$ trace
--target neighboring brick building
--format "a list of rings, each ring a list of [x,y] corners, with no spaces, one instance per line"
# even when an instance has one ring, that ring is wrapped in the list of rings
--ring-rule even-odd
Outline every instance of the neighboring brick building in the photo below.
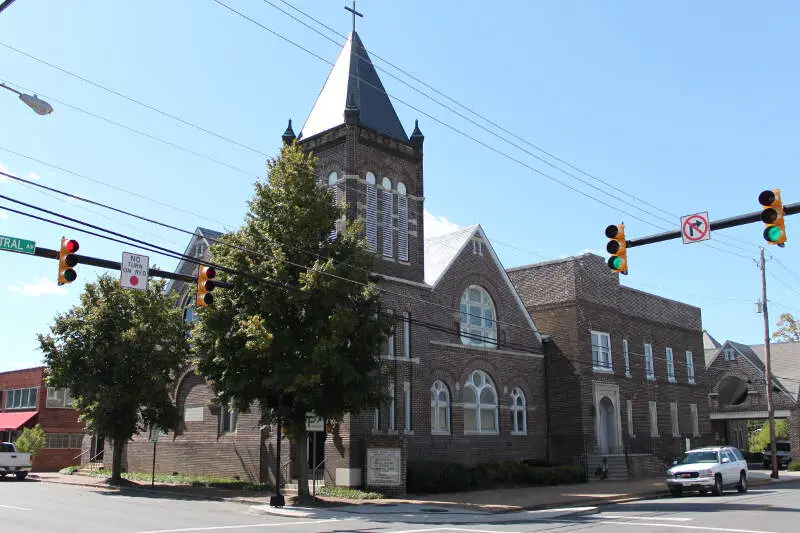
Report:
[[[748,449],[747,421],[752,420],[765,420],[768,416],[766,397],[765,349],[763,344],[748,345],[728,340],[721,344],[706,332],[705,336],[710,414],[714,435],[719,442],[738,446],[744,450]],[[800,449],[796,428],[800,423],[797,408],[798,394],[800,387],[800,343],[795,342],[771,343],[771,355],[774,415],[776,419],[790,419],[790,426],[794,429],[793,450]]]
[[[623,286],[601,257],[590,253],[575,257],[511,269],[508,274],[538,326],[551,337],[547,344],[551,442],[554,457],[566,459],[586,455],[592,468],[601,458],[627,454],[651,454],[663,464],[681,453],[687,447],[712,441],[709,419],[700,309],[695,307]]]
[[[318,446],[310,461],[312,465],[324,460],[325,482],[345,486],[371,486],[402,493],[408,461],[428,459],[445,460],[472,464],[490,459],[540,459],[546,457],[546,412],[543,347],[540,335],[480,226],[472,226],[435,239],[424,239],[423,214],[423,136],[417,126],[408,138],[356,33],[346,43],[300,135],[299,146],[317,155],[320,184],[332,187],[338,199],[346,204],[346,219],[363,219],[367,245],[375,254],[374,272],[381,274],[382,304],[397,316],[396,331],[380,353],[393,376],[390,391],[393,400],[372,412],[348,416],[329,433],[316,432]],[[179,378],[174,397],[184,416],[182,428],[159,439],[156,467],[159,471],[199,474],[210,473],[265,480],[274,478],[275,428],[259,428],[258,408],[236,415],[224,408],[211,407],[208,383],[189,368]],[[142,434],[127,445],[127,469],[149,470],[152,446]],[[208,246],[220,234],[199,227],[186,253],[207,258]],[[181,292],[185,320],[193,320],[193,288],[177,283],[170,288]],[[290,446],[281,450],[287,470],[281,475],[295,477]],[[195,265],[183,261],[177,271],[192,275]],[[283,136],[284,143],[296,141],[290,124]],[[309,447],[315,436],[309,432]]]
[[[84,425],[78,421],[78,413],[69,406],[69,397],[67,389],[48,388],[44,382],[46,367],[38,367],[28,369],[4,372],[0,373],[0,407],[0,441],[14,441],[25,427],[33,427],[39,423],[46,434],[45,448],[33,460],[34,471],[51,471],[79,463],[84,432]]]

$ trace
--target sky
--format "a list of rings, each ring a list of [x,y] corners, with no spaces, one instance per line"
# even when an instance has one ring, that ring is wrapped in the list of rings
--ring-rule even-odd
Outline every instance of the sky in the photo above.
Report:
[[[625,221],[628,239],[678,229],[680,216],[707,211],[712,221],[759,210],[758,193],[780,187],[785,204],[800,201],[800,104],[797,98],[800,4],[786,0],[757,5],[742,1],[668,2],[545,0],[536,1],[408,0],[401,2],[362,0],[357,30],[374,61],[408,133],[417,118],[425,137],[426,236],[480,222],[506,268],[593,251],[605,256],[605,226]],[[345,39],[292,9],[302,10],[344,36],[352,27],[342,1],[220,0],[262,25],[257,25],[210,0],[46,2],[18,0],[0,15],[0,80],[20,90],[37,93],[56,109],[50,116],[37,116],[10,92],[0,89],[0,165],[10,173],[190,230],[200,226],[223,230],[240,226],[256,178],[265,176],[266,158],[276,156],[289,118],[299,132]],[[715,337],[753,344],[763,342],[763,322],[755,307],[761,291],[757,262],[763,226],[759,223],[713,232],[709,244],[670,241],[630,249],[622,284],[701,307],[704,327]],[[56,261],[0,251],[0,371],[41,364],[37,334],[46,333],[55,316],[78,303],[83,284],[105,271],[79,264],[77,282],[56,286]],[[0,178],[0,193],[182,252],[189,237]],[[787,217],[788,245],[766,249],[769,311],[773,325],[781,312],[800,312],[800,217]],[[35,240],[38,246],[57,249],[61,235],[79,240],[82,254],[115,260],[137,249],[0,210],[0,234]],[[150,106],[146,108],[27,56],[32,56]],[[149,253],[151,266],[173,269],[177,261]],[[438,90],[438,94],[377,59],[377,55]],[[275,6],[301,19],[334,42],[289,17]]]

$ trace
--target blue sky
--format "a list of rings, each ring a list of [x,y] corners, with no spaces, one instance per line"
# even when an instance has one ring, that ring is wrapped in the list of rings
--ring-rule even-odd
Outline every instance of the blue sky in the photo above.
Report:
[[[729,1],[649,3],[613,1],[486,2],[469,0],[383,2],[362,0],[358,31],[367,48],[527,141],[626,192],[620,193],[551,159],[552,163],[619,198],[633,194],[671,214],[657,213],[677,228],[678,216],[707,210],[713,220],[756,210],[760,190],[781,187],[785,203],[800,201],[799,75],[796,67],[798,4],[788,1],[758,5]],[[67,3],[20,0],[0,15],[0,64],[0,80],[38,92],[55,106],[52,116],[38,117],[8,92],[0,90],[0,163],[16,174],[183,227],[235,228],[242,220],[255,177],[265,174],[265,154],[275,155],[289,117],[299,133],[331,66],[208,0]],[[387,92],[520,161],[614,206],[609,207],[572,191],[464,137],[422,113],[396,102],[396,110],[409,133],[416,118],[425,136],[425,180],[429,235],[453,225],[482,224],[504,264],[509,267],[593,250],[605,252],[604,226],[625,221],[629,239],[659,232],[669,224],[625,204],[633,203],[653,214],[654,208],[631,200],[621,203],[520,151],[510,141],[546,159],[540,152],[503,132],[493,137],[381,72]],[[718,338],[757,344],[763,340],[762,323],[753,303],[761,294],[755,261],[762,240],[760,223],[713,233],[712,247],[671,241],[630,250],[627,285],[702,307],[704,326]],[[45,332],[53,317],[77,302],[83,282],[94,280],[99,270],[80,265],[78,282],[57,288],[55,261],[0,252],[0,370],[39,364],[36,333]],[[50,197],[3,179],[0,192],[182,251],[188,241],[183,235]],[[800,315],[800,222],[789,216],[787,248],[770,247],[768,268],[772,318],[788,310]],[[40,246],[56,248],[62,234],[80,240],[82,253],[112,259],[134,249],[7,213],[0,213],[0,234],[34,239]],[[340,48],[260,0],[230,0],[228,4],[333,63]],[[13,47],[255,149],[233,145],[107,93],[7,48]],[[341,2],[303,0],[292,3],[344,34],[351,26]],[[69,104],[224,163],[215,163],[77,111]],[[103,185],[126,189],[196,214],[187,214]],[[151,264],[173,269],[175,260],[151,255]],[[96,179],[77,178],[46,163]],[[620,213],[618,207],[656,225]]]

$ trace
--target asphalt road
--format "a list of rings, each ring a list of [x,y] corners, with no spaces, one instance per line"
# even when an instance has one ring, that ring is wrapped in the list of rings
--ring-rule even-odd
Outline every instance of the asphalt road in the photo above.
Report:
[[[254,514],[247,504],[169,498],[142,492],[117,493],[105,490],[33,481],[22,482],[0,481],[0,527],[4,533],[55,532],[106,533],[189,533],[193,532],[226,533],[267,533],[271,531],[293,533],[349,532],[368,533],[570,533],[626,533],[652,532],[667,533],[794,533],[800,530],[800,483],[786,483],[752,489],[746,496],[731,492],[721,497],[704,496],[641,501],[602,507],[597,514],[518,524],[499,525],[478,523],[453,525],[430,523],[407,523],[398,515],[368,518],[355,516],[351,519],[318,520]]]

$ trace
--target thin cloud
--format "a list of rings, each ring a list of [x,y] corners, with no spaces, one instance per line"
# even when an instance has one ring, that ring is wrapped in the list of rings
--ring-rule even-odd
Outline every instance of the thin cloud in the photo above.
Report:
[[[48,278],[43,277],[36,282],[32,283],[25,283],[18,285],[13,285],[8,287],[9,291],[21,294],[27,296],[39,297],[45,295],[66,295],[67,291],[65,288],[61,287],[54,281]]]
[[[8,213],[2,210],[0,210],[0,220],[7,220],[9,217]]]
[[[462,228],[463,227],[450,221],[444,217],[435,215],[424,209],[424,218],[425,238],[431,238],[451,233]]]
[[[40,181],[41,179],[41,177],[37,174],[33,172],[30,172],[26,175],[26,179],[34,181]]]

